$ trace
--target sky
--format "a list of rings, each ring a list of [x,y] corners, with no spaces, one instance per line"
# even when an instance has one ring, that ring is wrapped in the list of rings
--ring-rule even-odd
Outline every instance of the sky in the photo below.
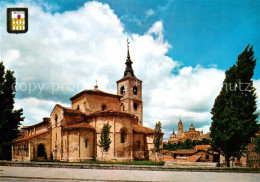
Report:
[[[178,0],[122,1],[118,0],[92,1],[75,0],[23,1],[2,1],[0,3],[0,60],[4,62],[5,67],[14,71],[17,80],[16,91],[16,108],[23,108],[25,119],[22,125],[30,125],[41,121],[42,117],[49,116],[56,103],[66,106],[70,106],[69,98],[85,89],[92,89],[97,79],[100,90],[116,94],[116,81],[122,78],[125,67],[124,63],[126,59],[126,39],[130,38],[130,52],[134,70],[137,77],[143,81],[144,125],[153,128],[157,121],[161,121],[164,133],[164,140],[168,139],[173,129],[177,130],[177,125],[180,117],[184,124],[184,130],[188,130],[191,123],[199,130],[208,132],[211,122],[211,116],[210,111],[221,88],[225,75],[225,71],[235,64],[238,56],[248,44],[253,45],[256,58],[260,58],[260,1],[254,0],[232,0],[228,1],[220,0]],[[6,29],[6,7],[27,7],[29,11],[29,31],[24,34],[7,34]],[[253,78],[256,91],[260,96],[260,65],[258,60]],[[259,112],[260,98],[257,102]]]

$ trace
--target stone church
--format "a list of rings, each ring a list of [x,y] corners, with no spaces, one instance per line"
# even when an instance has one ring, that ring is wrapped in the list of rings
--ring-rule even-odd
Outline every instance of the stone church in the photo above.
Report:
[[[96,84],[93,89],[83,91],[70,98],[71,103],[71,107],[69,108],[56,104],[49,117],[45,117],[42,122],[29,126],[24,126],[21,130],[22,136],[13,141],[12,150],[12,160],[17,161],[28,161],[36,159],[40,160],[52,156],[54,160],[68,161],[70,162],[85,161],[95,159],[100,160],[102,155],[101,150],[97,145],[100,138],[101,129],[106,122],[111,126],[110,133],[111,142],[109,151],[104,153],[104,160],[115,161],[152,160],[153,156],[151,149],[153,148],[154,130],[143,126],[142,81],[135,76],[129,51],[129,43],[127,49],[126,69],[122,78],[117,81],[117,94],[107,93],[98,89]]]

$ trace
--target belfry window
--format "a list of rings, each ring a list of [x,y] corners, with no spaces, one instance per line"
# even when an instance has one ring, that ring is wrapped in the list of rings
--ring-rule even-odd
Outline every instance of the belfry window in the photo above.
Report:
[[[78,104],[77,106],[77,110],[80,110],[80,106]]]
[[[125,94],[125,87],[123,86],[121,86],[120,90],[120,94],[123,95]]]
[[[133,106],[135,111],[136,110],[138,109],[138,104],[136,103],[135,102]]]
[[[126,135],[126,130],[124,128],[121,132],[121,143],[125,143]]]
[[[137,95],[138,90],[136,86],[134,86],[133,89],[133,95]]]
[[[103,111],[107,108],[107,107],[104,103],[101,107]]]

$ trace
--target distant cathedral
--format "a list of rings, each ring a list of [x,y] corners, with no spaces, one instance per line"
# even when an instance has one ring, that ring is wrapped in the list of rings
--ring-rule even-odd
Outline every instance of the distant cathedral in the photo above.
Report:
[[[36,159],[40,160],[52,156],[55,160],[68,161],[85,161],[93,159],[101,159],[102,153],[97,144],[100,139],[101,131],[103,124],[107,123],[111,126],[110,135],[111,142],[109,151],[104,153],[104,160],[117,161],[128,161],[144,159],[148,160],[152,160],[153,155],[150,150],[153,148],[154,130],[143,126],[142,81],[136,77],[132,68],[132,63],[129,50],[129,43],[127,40],[127,51],[126,68],[124,72],[123,78],[117,81],[117,94],[107,93],[98,89],[97,83],[93,90],[84,90],[70,98],[71,104],[69,108],[56,104],[49,117],[45,117],[42,122],[29,126],[24,126],[22,129],[23,136],[13,141],[12,150],[12,160],[25,161]]]
[[[196,131],[196,130],[192,123],[191,124],[190,128],[189,126],[189,131],[184,131],[183,124],[181,120],[181,118],[178,124],[178,137],[175,133],[174,128],[171,137],[170,135],[170,140],[167,141],[170,143],[176,143],[180,141],[183,142],[187,140],[203,140],[201,139],[205,138],[209,139],[209,133],[205,134],[203,134],[203,131]]]

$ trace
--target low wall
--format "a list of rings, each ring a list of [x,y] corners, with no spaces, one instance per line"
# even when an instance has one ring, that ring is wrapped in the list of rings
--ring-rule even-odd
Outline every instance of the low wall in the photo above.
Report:
[[[218,167],[196,166],[164,166],[142,165],[131,165],[109,164],[96,164],[78,163],[56,162],[20,162],[4,161],[0,161],[0,166],[4,166],[23,167],[37,167],[58,168],[67,168],[88,169],[100,169],[121,170],[133,170],[160,171],[179,171],[200,172],[222,172],[249,173],[260,173],[260,168],[242,168],[244,167],[237,168],[228,168]]]
[[[213,163],[201,162],[188,162],[172,161],[167,161],[166,163],[165,161],[165,166],[189,166],[204,167],[217,167],[217,163]]]

